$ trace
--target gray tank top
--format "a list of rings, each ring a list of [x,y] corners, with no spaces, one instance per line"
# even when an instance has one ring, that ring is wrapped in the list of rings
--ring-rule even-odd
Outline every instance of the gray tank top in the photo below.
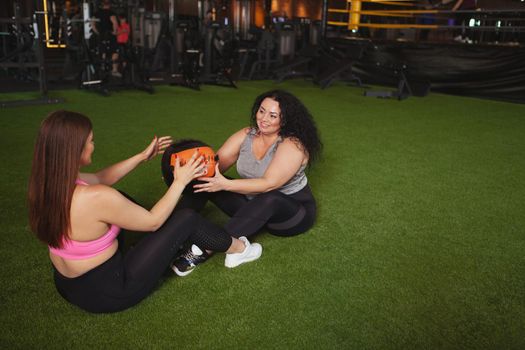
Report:
[[[241,145],[238,159],[236,165],[238,174],[243,178],[249,179],[262,177],[272,160],[279,144],[283,140],[279,137],[277,140],[268,150],[261,160],[256,159],[252,151],[252,147],[253,139],[257,131],[255,129],[251,129]],[[299,168],[297,172],[288,182],[278,189],[281,192],[285,194],[292,194],[297,192],[304,188],[307,184],[307,178],[305,173],[306,163]]]

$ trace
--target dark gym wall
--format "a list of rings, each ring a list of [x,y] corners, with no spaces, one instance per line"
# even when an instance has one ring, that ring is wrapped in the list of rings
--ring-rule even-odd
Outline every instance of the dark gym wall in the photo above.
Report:
[[[321,11],[322,9],[322,0],[307,0],[297,1],[294,2],[294,17],[302,17],[309,18],[313,20],[320,20],[322,15]]]
[[[308,18],[312,19],[317,20],[321,19],[322,0],[273,0],[272,3],[272,13],[278,16],[285,16],[289,18],[298,17]]]
[[[16,1],[10,0],[0,0],[0,18],[11,17],[14,15],[14,2]],[[21,14],[23,17],[27,17],[31,16],[34,11],[35,7],[34,3],[42,0],[19,0],[21,10]]]
[[[197,1],[193,0],[178,0],[176,1],[176,5],[175,12],[178,14],[183,15],[198,16],[198,10]]]
[[[478,0],[476,5],[480,8],[487,9],[519,9],[523,10],[524,8],[523,2],[521,2],[518,0],[500,0],[496,1],[492,0]]]

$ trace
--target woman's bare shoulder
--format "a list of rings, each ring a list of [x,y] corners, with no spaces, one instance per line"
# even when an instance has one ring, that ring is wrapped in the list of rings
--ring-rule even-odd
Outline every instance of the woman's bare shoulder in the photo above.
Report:
[[[304,153],[304,148],[302,144],[297,138],[291,137],[287,137],[283,138],[280,144],[284,146],[283,148],[291,149],[295,149]]]
[[[246,127],[239,130],[230,136],[228,140],[232,141],[234,140],[242,142],[247,135],[249,134],[252,129],[251,127]]]
[[[109,186],[102,184],[95,184],[91,185],[79,185],[75,191],[75,195],[83,199],[84,200],[97,202],[106,200],[110,200],[119,194],[119,192],[113,188]]]
[[[250,133],[253,129],[252,127],[245,127],[243,128],[236,133],[238,133],[242,135],[246,135]]]

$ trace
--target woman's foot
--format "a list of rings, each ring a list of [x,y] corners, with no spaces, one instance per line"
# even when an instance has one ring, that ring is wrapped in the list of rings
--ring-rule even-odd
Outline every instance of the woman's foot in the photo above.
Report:
[[[173,271],[180,277],[186,276],[192,272],[197,265],[203,262],[208,259],[211,255],[204,251],[194,244],[193,243],[189,250],[179,257],[173,262],[172,267]]]
[[[250,243],[246,237],[240,237],[239,240],[243,242],[245,246],[244,251],[237,253],[227,253],[225,259],[225,266],[229,268],[233,268],[238,266],[244,263],[249,262],[256,260],[261,256],[262,252],[262,246],[258,243],[254,243],[250,244]]]

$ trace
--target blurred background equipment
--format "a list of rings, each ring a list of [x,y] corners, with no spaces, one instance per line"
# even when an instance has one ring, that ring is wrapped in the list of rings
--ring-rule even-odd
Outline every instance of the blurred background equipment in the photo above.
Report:
[[[307,79],[323,89],[337,81],[359,85],[372,84],[396,88],[405,80],[408,87],[422,81],[433,91],[517,101],[525,100],[525,69],[522,63],[525,56],[525,2],[514,0],[491,1],[487,0],[161,0],[111,0],[111,10],[117,15],[124,14],[129,25],[129,40],[113,58],[106,55],[93,30],[103,0],[19,0],[0,4],[0,79],[15,83],[5,85],[12,89],[25,89],[33,83],[35,89],[43,73],[51,87],[66,87],[72,84],[105,93],[121,88],[133,88],[152,92],[154,83],[176,84],[198,90],[202,83],[235,88],[237,80],[272,79],[277,82],[298,77]],[[42,51],[43,72],[39,72],[34,27],[39,15],[43,20],[41,32],[45,46]]]

